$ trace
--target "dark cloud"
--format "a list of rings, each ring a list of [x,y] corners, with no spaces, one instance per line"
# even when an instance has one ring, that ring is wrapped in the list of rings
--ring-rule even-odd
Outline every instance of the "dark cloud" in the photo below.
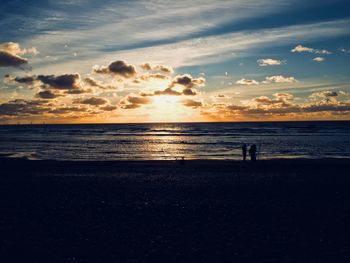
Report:
[[[81,84],[80,74],[74,74],[52,75],[45,75],[18,77],[9,76],[9,75],[5,76],[5,81],[12,83],[31,85],[38,85],[44,91],[51,90],[52,95],[54,92],[57,96],[58,93],[53,91],[61,91],[65,94],[79,94],[91,92],[91,89],[84,89]],[[48,91],[46,94],[49,95]],[[62,95],[64,94],[59,94]]]
[[[172,87],[169,87],[164,90],[161,90],[155,91],[152,93],[142,93],[141,95],[145,97],[150,96],[160,96],[164,95],[173,96],[179,96],[183,95],[188,96],[194,96],[198,94],[195,88],[185,88],[181,91],[174,90]]]
[[[90,108],[91,104],[87,103],[84,105],[73,106],[62,104],[58,104],[56,101],[39,99],[35,100],[16,99],[5,103],[0,104],[0,117],[16,117],[23,118],[21,117],[40,116],[50,116],[61,115],[64,117],[86,117],[97,114],[101,113],[104,111],[111,111],[116,109],[116,107],[111,105],[107,105],[98,103],[101,107],[97,108],[97,107]],[[92,103],[96,103],[97,101],[89,101]]]
[[[69,90],[80,89],[81,87],[79,74],[65,74],[63,75],[57,75],[59,76],[51,75],[39,75],[35,78],[39,80],[45,85],[48,85],[50,88],[62,90]]]
[[[128,96],[127,101],[133,104],[147,104],[151,103],[151,100],[148,98],[133,96]]]
[[[15,77],[15,79],[14,79],[17,83],[21,83],[29,85],[34,83],[35,80],[36,79],[31,76],[27,76],[25,77]]]
[[[126,62],[122,61],[117,61],[113,62],[106,67],[94,68],[94,73],[109,74],[118,75],[123,77],[126,78],[130,78],[136,76],[137,73],[136,70],[135,66],[127,64]]]
[[[226,109],[230,111],[243,111],[248,108],[244,106],[234,105],[230,104],[232,105],[229,105],[225,106]]]
[[[189,107],[196,108],[201,107],[203,106],[202,102],[189,99],[185,100],[183,100],[182,103],[184,106]]]
[[[34,55],[39,53],[36,49],[35,47],[28,49],[22,49],[18,43],[12,42],[6,42],[0,44],[0,67],[20,67],[28,63],[28,60],[22,57],[21,56],[21,55],[28,54],[34,54]]]
[[[329,112],[350,111],[350,103],[344,103],[340,102],[342,103],[332,104],[314,104],[303,107],[302,110],[305,112]]]
[[[135,109],[140,107],[143,105],[149,104],[153,101],[148,97],[144,96],[138,96],[130,95],[120,102],[120,104],[121,108],[126,109]]]
[[[170,85],[170,87],[174,87],[176,85],[185,86],[183,87],[190,88],[199,87],[204,85],[205,83],[205,79],[201,77],[199,78],[194,78],[190,75],[189,74],[185,74],[183,75],[179,75],[174,78]]]
[[[148,96],[168,95],[175,96],[185,95],[186,96],[194,96],[198,94],[197,88],[204,85],[205,83],[205,79],[201,77],[199,78],[194,78],[190,75],[186,74],[182,75],[179,75],[174,78],[166,89],[161,91],[156,91],[152,93],[154,94],[148,94]],[[181,91],[175,89],[179,87],[183,89]]]
[[[27,59],[21,57],[17,55],[15,55],[5,51],[0,51],[0,67],[19,67],[23,65],[28,63]]]
[[[108,105],[98,108],[104,111],[112,111],[117,109],[117,107],[112,105]]]
[[[140,107],[142,105],[136,104],[127,104],[120,106],[124,109],[135,109]]]
[[[91,97],[92,98],[82,99],[77,99],[73,100],[74,103],[90,105],[95,106],[100,106],[105,104],[109,102],[107,100],[103,98]]]
[[[17,100],[8,101],[10,102],[0,104],[0,116],[23,116],[36,115],[44,113],[47,109],[47,101],[41,100],[29,100],[15,99]]]
[[[55,114],[69,114],[79,112],[87,112],[87,108],[82,107],[66,106],[62,106],[64,107],[59,107],[48,111],[48,113]]]
[[[37,99],[38,98],[45,99],[54,99],[58,97],[63,96],[57,93],[55,93],[49,90],[43,90],[45,91],[41,91],[36,94]]]
[[[32,85],[34,84],[36,80],[35,76],[31,76],[17,77],[10,75],[5,75],[4,78],[4,82],[11,85],[18,84]]]
[[[193,96],[197,95],[197,91],[195,89],[191,88],[185,88],[182,93],[183,93],[183,95],[189,96]]]
[[[49,89],[59,90],[64,92],[64,94],[79,94],[88,93],[92,91],[89,89],[84,89],[81,84],[81,82],[80,75],[76,73],[77,74],[73,74],[53,75],[39,75],[35,78],[38,80],[42,83],[41,88],[46,90]]]

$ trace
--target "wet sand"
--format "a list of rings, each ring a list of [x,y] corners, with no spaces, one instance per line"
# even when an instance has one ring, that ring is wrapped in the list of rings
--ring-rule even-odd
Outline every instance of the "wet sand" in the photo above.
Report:
[[[189,161],[85,162],[31,161],[22,159],[1,158],[0,163],[1,167],[0,186],[0,262],[236,262],[350,262],[350,160],[342,159],[308,160],[278,160],[260,161],[255,164],[229,161]]]

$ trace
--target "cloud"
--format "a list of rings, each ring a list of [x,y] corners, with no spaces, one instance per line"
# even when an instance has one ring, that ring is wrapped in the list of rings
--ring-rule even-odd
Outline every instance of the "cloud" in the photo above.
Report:
[[[56,101],[49,100],[45,99],[45,100],[40,99],[32,100],[16,99],[0,104],[0,117],[15,117],[22,118],[34,116],[37,116],[41,118],[45,117],[52,118],[50,117],[60,116],[63,118],[80,118],[92,116],[100,113],[107,112],[111,111],[116,109],[116,107],[111,105],[91,105],[94,107],[92,108],[88,106],[92,106],[89,104],[74,106],[64,104],[60,104]]]
[[[36,115],[44,113],[47,109],[45,106],[47,105],[47,101],[43,100],[29,100],[17,99],[4,103],[0,104],[0,116],[25,116]]]
[[[326,104],[337,101],[337,98],[340,96],[344,96],[348,95],[346,93],[342,91],[338,91],[324,90],[325,91],[321,91],[313,93],[308,97],[313,101],[318,101],[323,104]]]
[[[91,92],[92,91],[88,89],[84,89],[81,83],[80,75],[77,73],[73,74],[53,75],[37,75],[20,77],[16,77],[9,75],[5,75],[5,82],[11,84],[21,84],[37,86],[46,91],[51,90],[52,93],[48,92],[37,94],[39,97],[44,96],[53,97],[53,93],[57,96],[65,94],[79,94]]]
[[[36,94],[37,99],[38,98],[45,99],[54,99],[63,95],[54,92],[50,90],[43,90],[45,91],[41,91]]]
[[[270,83],[291,83],[298,82],[298,80],[291,76],[287,77],[281,75],[278,75],[274,76],[267,76],[264,81],[261,82],[265,84]]]
[[[102,83],[99,81],[98,81],[91,77],[86,77],[83,81],[92,87],[101,88],[99,89],[106,90],[116,90],[117,88],[111,85],[106,85]]]
[[[185,75],[177,75],[172,81],[170,85],[170,87],[173,87],[177,85],[183,86],[187,88],[191,88],[204,86],[205,84],[205,78],[201,77],[197,78],[193,78],[192,76],[188,74],[183,74]]]
[[[150,71],[151,70],[159,70],[165,73],[171,74],[174,71],[172,67],[164,65],[153,65],[150,63],[145,63],[141,65],[141,68],[144,70]]]
[[[180,95],[189,96],[194,96],[198,94],[197,90],[193,88],[185,88],[181,91],[174,90],[173,88],[169,87],[164,90],[157,90],[152,93],[141,93],[141,96],[147,97],[152,96],[182,96]]]
[[[257,108],[263,108],[263,109],[275,107],[281,108],[288,107],[291,105],[294,100],[294,96],[292,94],[288,93],[275,93],[274,95],[273,93],[273,98],[270,98],[266,96],[262,96],[251,99],[250,103],[247,104],[254,105],[256,109]]]
[[[169,79],[169,76],[164,75],[159,73],[150,74],[146,73],[148,74],[144,74],[140,76],[140,79],[144,81],[148,81],[153,79],[157,79],[162,80]]]
[[[152,101],[149,97],[145,96],[142,96],[128,95],[126,98],[120,101],[120,107],[124,109],[135,109],[140,107],[143,105],[149,104],[153,102]]]
[[[210,118],[217,119],[227,119],[225,120],[240,119],[244,120],[251,119],[285,117],[286,120],[303,118],[307,119],[312,117],[317,119],[321,119],[325,117],[329,118],[333,113],[337,116],[347,116],[350,111],[350,100],[339,101],[338,98],[340,95],[344,96],[348,96],[347,93],[340,91],[328,91],[330,90],[314,93],[309,96],[310,100],[303,103],[297,103],[293,94],[289,93],[276,93],[271,96],[261,96],[253,98],[249,101],[245,101],[243,105],[229,104],[222,103],[218,104],[207,105],[203,107],[202,114]]]
[[[91,97],[92,98],[81,99],[77,99],[73,100],[73,103],[82,104],[90,105],[95,106],[99,106],[104,105],[108,103],[108,100],[107,100],[103,98]]]
[[[36,76],[36,80],[38,80],[42,83],[41,88],[46,89],[53,89],[62,91],[66,94],[80,94],[90,92],[92,91],[90,90],[85,89],[82,87],[80,75],[77,73],[74,74],[52,75],[40,75]]]
[[[0,67],[19,67],[23,65],[28,63],[28,59],[21,57],[21,55],[28,54],[33,54],[35,55],[39,53],[35,47],[28,49],[22,49],[18,43],[12,42],[7,42],[0,44]]]
[[[47,113],[58,115],[69,115],[79,113],[89,113],[87,108],[83,107],[67,106],[60,106],[62,107],[57,107],[53,109],[48,110]],[[77,117],[81,117],[79,114],[78,116],[74,116]]]
[[[22,77],[7,75],[5,75],[4,82],[8,84],[18,84],[33,85],[35,83],[36,79],[36,77],[34,76],[26,76]]]
[[[185,107],[189,107],[196,108],[201,107],[203,106],[202,102],[194,100],[188,99],[182,101],[182,105],[187,106]]]
[[[326,91],[315,92],[317,93],[313,93],[309,96],[312,98],[321,98],[332,97],[336,97],[340,94],[336,91],[324,90]]]
[[[159,96],[163,95],[178,96],[184,95],[185,96],[194,96],[198,94],[197,88],[201,87],[205,85],[205,78],[201,77],[197,78],[193,78],[192,76],[188,74],[183,74],[185,75],[178,75],[174,77],[166,89],[162,90],[157,90],[152,93],[142,93],[142,96]]]
[[[42,84],[54,89],[63,90],[72,90],[79,89],[81,88],[80,79],[80,75],[76,73],[77,74],[71,74],[57,75],[59,76],[53,75],[39,75],[35,78],[40,81],[41,81]]]
[[[247,79],[243,78],[241,79],[237,81],[236,80],[236,84],[245,85],[258,85],[259,83],[259,82],[253,79]]]
[[[157,96],[158,95],[165,95],[178,96],[182,95],[182,92],[177,91],[172,89],[172,88],[169,87],[162,91],[155,91],[152,95],[151,93],[151,97],[153,95]]]
[[[101,110],[106,111],[113,111],[117,109],[117,107],[112,105],[108,105],[100,107]]]
[[[279,100],[286,101],[290,101],[294,100],[294,95],[290,93],[276,93],[272,95]]]
[[[322,57],[316,57],[312,59],[314,60],[312,61],[319,62],[324,62],[326,59]]]
[[[320,54],[330,54],[332,53],[326,50],[320,50],[312,48],[307,47],[300,45],[298,45],[292,49],[291,52],[295,52],[300,53],[304,52]]]
[[[183,95],[190,96],[194,96],[198,94],[196,89],[192,88],[185,88],[182,92]]]
[[[285,61],[277,60],[269,58],[265,59],[258,59],[257,61],[260,67],[261,66],[272,66],[285,64]]]
[[[256,80],[252,79],[247,79],[243,78],[237,81],[236,80],[236,84],[245,85],[255,85],[273,83],[288,83],[299,82],[294,77],[290,76],[291,77],[287,77],[280,75],[277,75],[273,76],[269,76],[265,77],[265,80],[260,82]]]
[[[230,98],[230,97],[224,94],[217,94],[216,98]]]
[[[21,57],[10,53],[5,51],[1,51],[0,49],[0,67],[18,67],[20,66],[28,63],[27,59]]]
[[[109,64],[107,67],[102,66],[102,67],[95,66],[93,70],[96,73],[106,74],[110,73],[109,74],[121,76],[125,78],[129,78],[133,77],[137,74],[135,66],[127,64],[126,62],[118,60]]]
[[[38,50],[34,47],[28,49],[22,48],[21,48],[19,44],[14,42],[6,42],[1,44],[0,45],[0,50],[3,51],[7,52],[14,55],[20,55],[31,54],[35,55],[39,54]]]
[[[348,49],[343,48],[339,48],[340,51],[346,53],[350,53],[350,50]]]

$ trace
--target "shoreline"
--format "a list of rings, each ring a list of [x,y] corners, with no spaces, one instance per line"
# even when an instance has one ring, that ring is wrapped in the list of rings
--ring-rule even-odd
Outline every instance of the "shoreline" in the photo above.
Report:
[[[279,177],[297,177],[303,180],[330,180],[333,178],[341,178],[341,180],[347,180],[346,174],[350,171],[350,159],[343,158],[311,159],[285,159],[259,160],[255,162],[248,161],[226,160],[148,160],[126,161],[122,160],[118,161],[69,161],[47,160],[29,160],[25,158],[0,158],[0,166],[3,172],[0,180],[14,180],[57,177],[78,177],[82,178],[87,177],[92,178],[109,178],[129,180],[132,184],[134,180],[147,182],[152,176],[156,176],[159,183],[170,183],[174,181],[193,184],[195,182],[202,183],[203,178],[213,181],[217,184],[230,180],[236,176],[244,180],[259,180],[262,178],[275,178],[277,181]]]

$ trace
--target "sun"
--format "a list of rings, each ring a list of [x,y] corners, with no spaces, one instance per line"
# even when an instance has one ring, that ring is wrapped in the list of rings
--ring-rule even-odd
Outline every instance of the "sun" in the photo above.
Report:
[[[168,96],[164,95],[166,96],[155,96],[153,99],[153,101],[154,105],[159,106],[168,106],[175,103],[178,103],[180,99],[179,96]]]
[[[186,112],[186,110],[182,105],[180,96],[154,96],[153,98],[153,102],[150,111],[150,115],[151,121],[158,122],[178,122],[182,121],[182,118]]]

